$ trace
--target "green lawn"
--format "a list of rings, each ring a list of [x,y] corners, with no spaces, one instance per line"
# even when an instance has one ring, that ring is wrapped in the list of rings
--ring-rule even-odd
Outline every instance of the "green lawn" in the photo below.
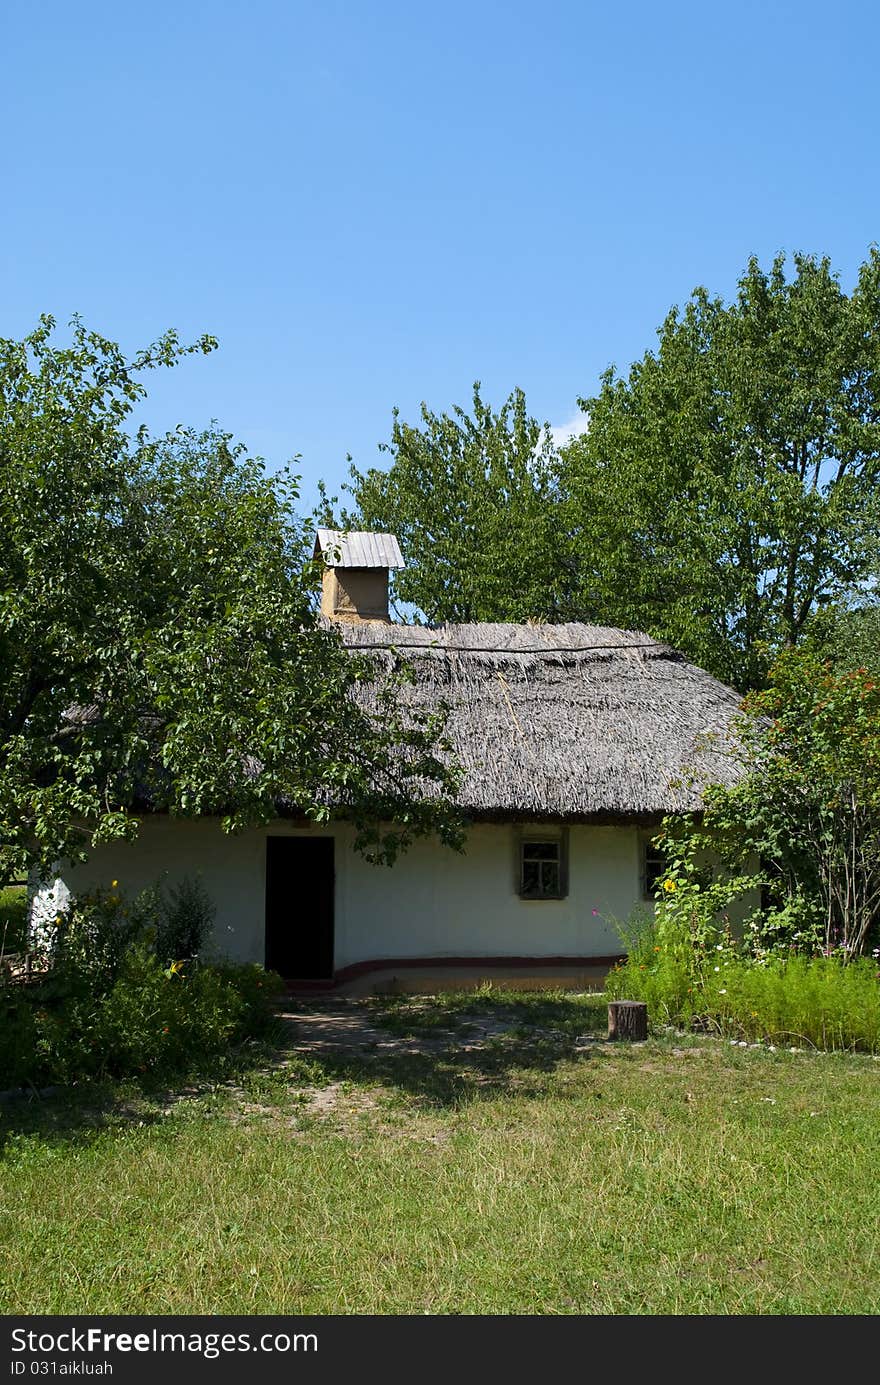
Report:
[[[195,1084],[175,1094],[84,1092],[76,1099],[0,1106],[4,1146],[0,1191],[0,1310],[6,1313],[874,1313],[879,1309],[880,1062],[869,1057],[743,1049],[717,1039],[662,1035],[630,1048],[588,1039],[604,1028],[605,1005],[597,998],[468,996],[376,1002],[357,1011],[373,1027],[347,1051],[265,1055],[223,1082]]]
[[[24,948],[25,940],[27,903],[26,896],[27,892],[24,886],[13,885],[0,889],[0,953],[18,952]]]

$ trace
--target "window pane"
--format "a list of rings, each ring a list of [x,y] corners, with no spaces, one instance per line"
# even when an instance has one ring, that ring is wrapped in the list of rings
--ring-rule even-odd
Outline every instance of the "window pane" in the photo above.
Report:
[[[526,899],[562,898],[562,844],[560,840],[521,840],[520,847],[520,895]]]
[[[558,896],[560,892],[559,867],[558,861],[541,863],[541,872],[542,894],[550,896]]]
[[[539,897],[541,892],[540,885],[540,866],[537,862],[524,861],[522,868],[522,884],[521,891],[524,896]]]
[[[653,897],[660,881],[665,874],[666,868],[664,856],[656,849],[649,844],[645,846],[644,857],[644,871],[645,893],[646,897]]]
[[[524,842],[523,847],[523,859],[538,861],[559,861],[559,844],[555,842]]]

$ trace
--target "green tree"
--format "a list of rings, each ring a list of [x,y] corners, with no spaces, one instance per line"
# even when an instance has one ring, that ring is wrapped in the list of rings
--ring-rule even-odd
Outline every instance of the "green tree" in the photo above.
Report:
[[[812,647],[829,659],[836,670],[850,670],[864,667],[880,679],[880,602],[875,598],[847,608],[831,608],[820,613],[810,628],[810,640]]]
[[[764,921],[755,921],[758,947],[781,943],[856,956],[876,939],[880,925],[880,681],[863,668],[837,672],[809,648],[784,650],[770,671],[767,688],[751,692],[744,701],[736,751],[744,771],[735,785],[707,790],[703,822],[668,820],[666,828],[673,904],[693,907],[707,849],[718,853],[729,870],[749,873],[759,864],[765,891]]]
[[[564,484],[571,496],[573,533],[584,574],[581,605],[613,624],[644,629],[673,643],[719,677],[743,689],[762,684],[772,652],[800,641],[814,611],[855,589],[870,569],[876,543],[880,465],[880,254],[875,248],[862,266],[853,293],[844,293],[827,260],[795,255],[793,277],[787,279],[782,255],[766,273],[752,258],[730,305],[698,288],[682,312],[673,308],[659,332],[659,346],[633,365],[625,379],[608,370],[597,396],[579,401],[589,417],[589,431],[563,450]]]
[[[516,389],[497,412],[482,400],[478,382],[474,387],[472,413],[455,406],[450,414],[435,414],[422,404],[420,427],[404,423],[395,409],[391,441],[381,447],[392,458],[389,471],[371,469],[361,474],[353,465],[347,490],[353,498],[353,510],[338,512],[324,494],[321,521],[349,529],[363,528],[394,532],[401,541],[407,566],[394,575],[394,599],[415,606],[432,622],[559,620],[568,616],[573,585],[571,558],[562,523],[556,455],[549,429],[529,416],[523,391]]]
[[[284,802],[321,821],[337,808],[356,819],[361,849],[389,861],[414,835],[435,830],[451,843],[458,840],[457,820],[449,799],[456,779],[439,738],[441,717],[418,717],[405,711],[394,674],[380,677],[369,658],[349,655],[334,631],[316,628],[308,571],[302,570],[303,533],[295,512],[296,483],[287,473],[275,479],[216,427],[202,433],[181,429],[164,438],[131,437],[124,425],[144,391],[142,372],[215,345],[210,337],[184,349],[172,333],[128,361],[116,346],[75,322],[69,346],[54,345],[51,317],[22,341],[0,340],[0,840],[0,876],[81,856],[96,842],[137,832],[131,810],[147,804],[177,814],[220,816],[228,830],[270,819]],[[369,697],[357,695],[365,680],[373,686]]]

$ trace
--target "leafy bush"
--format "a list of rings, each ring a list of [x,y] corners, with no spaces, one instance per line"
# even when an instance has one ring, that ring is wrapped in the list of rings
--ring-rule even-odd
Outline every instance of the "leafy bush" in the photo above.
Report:
[[[0,985],[0,1088],[25,1085],[34,1076],[37,1033],[34,1007],[17,987]]]
[[[127,954],[112,988],[80,1026],[74,1025],[64,1041],[83,1058],[80,1069],[115,1076],[147,1071],[177,1072],[196,1060],[217,1052],[263,1028],[270,1017],[274,989],[265,974],[260,980],[262,1005],[254,1003],[254,984],[248,969],[193,966],[189,971],[174,964],[167,968],[142,944],[135,944]],[[76,1045],[77,1036],[87,1045]]]
[[[57,916],[51,947],[49,970],[37,986],[0,986],[0,1085],[42,1084],[100,1076],[171,1075],[245,1039],[266,1034],[274,1020],[274,1003],[281,989],[281,979],[257,966],[202,963],[197,957],[213,919],[213,906],[201,883],[184,882],[166,896],[158,885],[127,901],[114,882],[110,890],[98,890],[75,900],[66,914]]]
[[[703,819],[669,818],[664,824],[665,848],[672,860],[696,862],[707,851],[719,856],[730,871],[753,870],[758,861],[769,916],[755,920],[757,940],[769,948],[794,941],[797,950],[829,953],[840,950],[848,956],[869,954],[880,940],[880,681],[863,667],[838,673],[808,649],[791,649],[780,655],[769,676],[769,687],[745,698],[731,749],[740,768],[730,783],[711,786],[705,791]]]
[[[0,1044],[0,1071],[4,1084],[31,1082],[38,1085],[87,1077],[163,1076],[182,1071],[244,1039],[268,1034],[274,1019],[274,1003],[281,989],[280,978],[255,966],[177,964],[165,968],[145,943],[136,941],[124,954],[112,985],[97,996],[80,987],[60,995],[49,986],[5,995],[13,1023],[5,1025]]]
[[[88,990],[96,993],[112,985],[124,957],[135,942],[140,942],[165,965],[199,956],[212,927],[216,909],[201,880],[186,877],[166,890],[161,883],[151,885],[129,900],[113,880],[110,890],[99,888],[75,898],[67,912],[57,917],[51,948],[53,971],[61,986],[85,982]]]
[[[112,986],[127,951],[138,940],[155,936],[158,924],[158,908],[156,891],[145,891],[130,902],[115,891],[115,881],[110,891],[100,889],[75,899],[67,913],[58,916],[50,945],[51,971],[49,985],[57,993],[78,992],[97,997]]]
[[[159,919],[155,944],[156,954],[170,964],[172,960],[195,957],[200,954],[211,932],[217,910],[200,877],[186,877],[169,888],[167,900],[159,893]]]
[[[637,910],[626,925],[617,924],[628,958],[610,972],[606,982],[606,991],[611,999],[630,999],[646,1001],[651,1020],[672,1023],[689,1023],[693,1013],[692,1002],[697,981],[694,953],[689,945],[680,947],[672,944],[668,936],[662,941],[658,921],[646,910]]]
[[[277,1025],[276,1010],[277,1002],[284,990],[283,981],[277,973],[268,971],[258,964],[238,964],[227,962],[215,962],[208,968],[202,968],[203,975],[208,970],[222,982],[234,988],[241,1004],[238,1037],[248,1037],[259,1038],[268,1036]]]

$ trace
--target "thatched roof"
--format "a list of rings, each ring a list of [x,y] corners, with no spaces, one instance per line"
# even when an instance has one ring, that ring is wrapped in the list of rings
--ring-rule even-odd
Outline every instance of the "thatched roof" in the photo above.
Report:
[[[738,773],[727,735],[739,702],[738,694],[689,662],[680,653],[640,633],[580,624],[550,625],[475,624],[432,627],[343,624],[338,627],[346,646],[374,652],[389,668],[397,657],[410,663],[416,679],[406,695],[418,707],[450,706],[447,734],[466,772],[460,795],[461,805],[475,817],[602,819],[653,817],[670,811],[699,809],[702,787],[711,782],[731,782]]]

